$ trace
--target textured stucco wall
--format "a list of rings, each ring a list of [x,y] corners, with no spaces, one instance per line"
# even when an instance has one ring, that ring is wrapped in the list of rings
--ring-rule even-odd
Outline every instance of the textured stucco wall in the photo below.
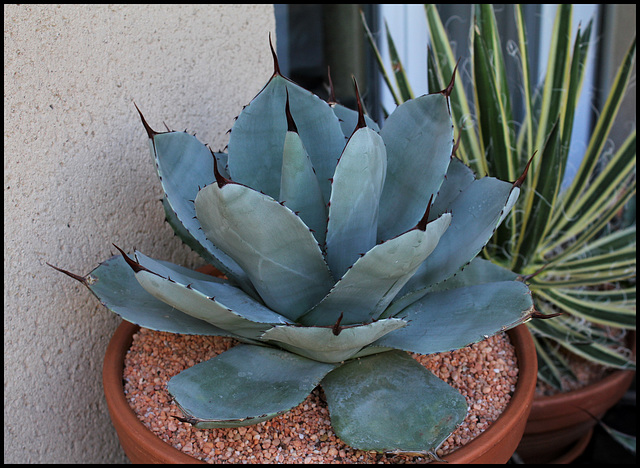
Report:
[[[267,34],[275,35],[274,5],[167,5],[4,5],[4,463],[109,463],[125,461],[107,413],[101,386],[101,369],[104,350],[119,319],[101,306],[85,287],[46,266],[45,261],[83,275],[113,253],[112,242],[128,251],[135,247],[151,256],[191,266],[199,265],[198,258],[179,242],[163,219],[161,191],[149,153],[148,141],[133,104],[134,100],[154,129],[164,130],[163,122],[178,130],[188,129],[215,150],[223,149],[234,117],[265,84],[273,69]]]

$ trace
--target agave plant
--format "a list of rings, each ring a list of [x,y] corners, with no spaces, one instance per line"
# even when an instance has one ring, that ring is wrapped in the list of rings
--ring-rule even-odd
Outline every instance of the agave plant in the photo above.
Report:
[[[227,275],[224,280],[137,253],[112,256],[84,277],[63,271],[86,285],[105,306],[126,320],[150,329],[179,333],[235,337],[241,343],[210,360],[191,367],[170,379],[168,387],[188,422],[200,428],[245,426],[267,420],[299,405],[319,383],[325,391],[334,430],[345,443],[361,450],[431,452],[460,424],[467,413],[466,398],[412,359],[406,352],[426,354],[457,349],[520,324],[537,315],[526,283],[513,280],[511,273],[480,259],[472,262],[517,199],[524,175],[511,183],[488,177],[478,179],[453,153],[453,129],[447,101],[452,84],[442,92],[418,97],[399,106],[381,128],[363,114],[322,100],[281,75],[273,49],[275,72],[263,89],[240,113],[230,133],[227,153],[215,153],[187,132],[154,132],[141,115],[163,189],[166,218],[179,236]]]
[[[461,140],[458,155],[478,174],[508,179],[536,151],[523,191],[508,219],[501,225],[483,252],[483,257],[528,279],[537,310],[564,314],[551,321],[532,321],[528,324],[533,333],[539,358],[539,378],[560,389],[564,380],[573,380],[574,374],[566,362],[566,351],[612,368],[634,368],[631,356],[609,332],[609,328],[635,330],[636,224],[612,230],[609,224],[636,193],[636,135],[634,129],[618,150],[612,153],[607,141],[627,86],[635,57],[635,37],[627,51],[596,124],[576,175],[566,189],[561,189],[571,142],[572,128],[583,80],[592,24],[579,29],[571,45],[572,4],[558,5],[546,74],[537,87],[530,72],[526,33],[521,6],[515,6],[515,24],[518,36],[520,77],[507,77],[502,45],[491,5],[476,5],[470,33],[473,97],[468,99],[459,80],[451,97],[451,112]],[[425,5],[430,41],[428,64],[429,89],[437,89],[456,64],[448,36],[435,6]],[[387,38],[397,89],[386,71],[372,34],[363,17],[365,31],[376,53],[379,67],[397,104],[412,98],[412,91],[390,34]],[[517,85],[523,91],[524,117],[517,123],[512,113],[512,103],[520,96],[510,95],[507,79],[521,78]]]

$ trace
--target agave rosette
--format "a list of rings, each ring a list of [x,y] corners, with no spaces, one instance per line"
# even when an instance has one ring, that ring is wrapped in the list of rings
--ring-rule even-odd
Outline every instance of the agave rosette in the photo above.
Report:
[[[277,70],[262,90],[242,111],[232,129],[227,153],[215,153],[187,132],[154,132],[143,119],[165,195],[163,202],[167,219],[178,235],[227,276],[223,280],[136,252],[132,258],[122,251],[80,279],[111,311],[140,326],[173,333],[230,336],[242,342],[227,352],[175,375],[167,386],[189,422],[198,427],[233,427],[258,423],[281,414],[300,404],[317,385],[323,385],[336,435],[353,447],[364,450],[430,452],[445,440],[467,414],[466,399],[411,358],[406,351],[427,354],[458,349],[529,320],[534,311],[528,287],[509,272],[476,257],[517,199],[520,181],[508,182],[489,177],[478,179],[453,153],[453,129],[448,107],[448,90],[407,101],[391,114],[381,129],[366,116],[335,103],[329,104],[282,76]]]

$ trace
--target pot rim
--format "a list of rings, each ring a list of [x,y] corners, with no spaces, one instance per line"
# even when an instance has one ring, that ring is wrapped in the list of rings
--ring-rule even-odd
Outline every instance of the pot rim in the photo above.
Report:
[[[527,326],[523,324],[506,331],[515,347],[519,371],[515,390],[506,408],[497,420],[484,432],[464,446],[444,457],[450,463],[467,463],[484,455],[489,456],[506,433],[515,439],[513,450],[517,445],[524,430],[524,426],[532,405],[537,375],[537,360],[532,338]],[[103,366],[103,385],[108,408],[114,427],[129,427],[132,439],[127,446],[132,450],[144,444],[152,447],[160,463],[205,463],[204,461],[187,455],[159,438],[140,421],[126,399],[122,377],[124,368],[124,360],[133,340],[133,334],[141,328],[137,325],[123,320],[116,330],[108,345]]]
[[[141,327],[128,321],[123,320],[116,330],[106,350],[103,368],[103,384],[105,396],[114,427],[127,427],[131,432],[131,441],[121,441],[122,447],[126,444],[137,446],[151,446],[158,457],[161,463],[205,463],[201,460],[197,459],[183,453],[158,437],[139,420],[125,397],[123,380],[124,360],[133,340],[133,336]],[[105,358],[110,355],[112,359]],[[122,437],[118,433],[119,440]]]
[[[519,434],[515,440],[514,451],[524,431],[525,424],[531,409],[537,380],[537,357],[532,336],[528,328],[524,323],[507,331],[510,339],[515,348],[518,362],[518,378],[515,390],[507,406],[496,421],[491,424],[488,429],[470,442],[445,457],[447,463],[464,463],[477,462],[477,446],[484,446],[485,453],[489,455],[491,450],[499,443],[505,432],[510,435]]]
[[[572,400],[577,397],[583,398],[593,393],[600,393],[602,387],[617,386],[620,381],[625,379],[628,375],[635,373],[635,370],[631,369],[616,369],[610,374],[603,378],[584,387],[577,389],[559,393],[552,395],[547,395],[535,396],[534,401],[534,405],[537,406],[543,403],[555,403],[560,405],[564,404],[567,400]]]

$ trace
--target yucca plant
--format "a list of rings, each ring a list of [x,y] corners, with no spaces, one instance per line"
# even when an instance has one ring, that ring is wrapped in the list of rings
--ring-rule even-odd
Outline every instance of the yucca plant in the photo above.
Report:
[[[274,53],[275,72],[263,89],[240,113],[230,133],[227,153],[215,153],[187,132],[155,132],[142,117],[162,186],[167,219],[179,236],[227,275],[227,279],[216,278],[135,252],[134,259],[121,250],[84,277],[60,270],[83,283],[104,305],[124,319],[147,328],[175,333],[230,336],[242,343],[171,378],[167,387],[184,413],[183,420],[201,428],[242,426],[259,423],[285,412],[302,402],[317,384],[323,385],[336,435],[354,448],[381,451],[433,452],[463,420],[468,410],[465,398],[410,357],[406,351],[428,354],[458,349],[537,317],[527,285],[507,271],[478,258],[461,271],[481,250],[517,199],[524,175],[508,182],[489,177],[476,179],[470,169],[453,156],[453,129],[448,107],[449,86],[442,92],[418,97],[398,107],[381,129],[362,112],[327,103],[282,76]]]
[[[554,320],[528,322],[536,342],[539,360],[539,378],[560,389],[563,379],[573,380],[574,374],[566,362],[566,351],[611,368],[635,368],[628,350],[621,350],[619,340],[613,339],[607,329],[635,330],[636,224],[611,230],[611,223],[636,192],[636,129],[612,155],[607,149],[607,140],[628,83],[635,58],[635,37],[628,49],[596,124],[576,175],[565,190],[561,189],[583,77],[592,28],[591,22],[583,29],[579,29],[571,45],[572,5],[558,5],[546,74],[539,84],[531,74],[522,9],[518,4],[515,9],[520,71],[520,77],[506,77],[502,45],[492,5],[476,5],[470,33],[471,69],[473,95],[468,97],[459,79],[451,96],[451,111],[460,146],[456,154],[478,174],[510,179],[528,159],[531,165],[522,194],[513,210],[483,251],[483,257],[529,280],[537,309],[563,315]],[[430,89],[438,89],[457,64],[449,39],[435,6],[429,3],[425,8],[429,31],[428,80]],[[393,71],[387,73],[373,36],[363,16],[363,26],[377,57],[380,71],[397,105],[414,96],[390,35],[386,34]],[[517,97],[510,94],[507,81],[515,79],[523,93],[524,117],[516,123],[511,105]]]

